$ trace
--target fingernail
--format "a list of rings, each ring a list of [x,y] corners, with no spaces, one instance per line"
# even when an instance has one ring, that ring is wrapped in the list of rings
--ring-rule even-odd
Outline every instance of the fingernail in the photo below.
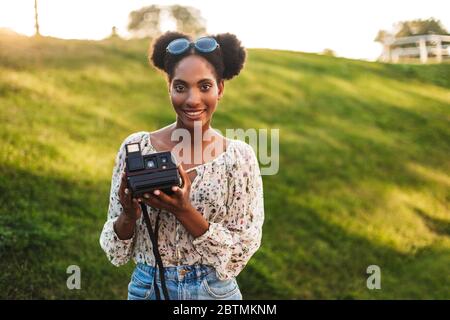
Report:
[[[172,191],[176,192],[178,189],[178,187],[174,186],[172,187]]]
[[[129,192],[128,188],[127,188],[124,190],[125,194],[128,194]]]
[[[147,194],[142,195],[144,196],[144,198],[148,199],[150,197],[149,194],[145,193]]]
[[[155,190],[154,193],[155,195],[159,195],[160,194],[159,190]]]

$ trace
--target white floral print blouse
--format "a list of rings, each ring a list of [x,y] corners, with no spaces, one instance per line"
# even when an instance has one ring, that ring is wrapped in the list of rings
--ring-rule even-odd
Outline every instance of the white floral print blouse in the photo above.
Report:
[[[237,276],[260,246],[264,216],[263,187],[257,158],[251,146],[239,140],[230,140],[227,149],[213,160],[196,167],[197,174],[192,182],[190,196],[192,205],[202,214],[209,223],[209,229],[201,236],[194,238],[174,216],[169,212],[147,206],[151,222],[154,227],[157,214],[160,213],[158,244],[164,267],[182,265],[205,264],[215,267],[218,278],[224,280]],[[125,144],[139,141],[143,155],[157,152],[150,142],[149,133],[143,131],[132,134],[124,140],[116,157],[112,177],[108,214],[100,238],[100,245],[113,265],[119,266],[128,262],[131,257],[135,263],[143,263],[154,266],[154,259],[151,241],[143,218],[138,220],[132,239],[120,240],[114,230],[113,224],[122,210],[119,198],[120,177],[125,165]]]

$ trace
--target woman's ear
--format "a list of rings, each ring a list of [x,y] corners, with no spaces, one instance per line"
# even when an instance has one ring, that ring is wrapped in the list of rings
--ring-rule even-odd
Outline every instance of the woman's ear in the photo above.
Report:
[[[218,99],[219,101],[222,97],[224,93],[224,81],[222,78],[218,84]]]

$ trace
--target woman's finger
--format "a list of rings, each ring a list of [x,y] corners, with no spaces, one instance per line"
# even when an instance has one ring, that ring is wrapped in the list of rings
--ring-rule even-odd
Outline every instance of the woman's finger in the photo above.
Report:
[[[154,195],[150,194],[149,193],[148,197],[143,197],[142,200],[144,203],[152,207],[157,208],[161,208],[165,209],[169,207],[168,206]]]
[[[119,190],[123,189],[124,182],[124,178],[125,172],[123,172],[120,177],[121,183],[120,181],[120,186]]]
[[[134,198],[132,200],[134,209],[137,215],[137,218],[139,218],[142,212],[142,209],[138,200]]]
[[[125,201],[126,195],[125,191],[126,187],[126,183],[125,172],[123,172],[121,176],[121,181],[119,189],[119,198],[121,201]]]
[[[172,204],[173,200],[167,194],[160,190],[154,190],[153,194],[154,196],[155,197],[161,201],[166,203],[168,204]]]
[[[181,177],[183,181],[183,189],[187,189],[189,188],[191,183],[190,179],[188,175],[181,164],[178,167],[178,169],[180,173]]]
[[[181,189],[181,188],[177,186],[173,186],[172,189],[173,193],[175,197],[182,198],[183,196],[183,189]]]

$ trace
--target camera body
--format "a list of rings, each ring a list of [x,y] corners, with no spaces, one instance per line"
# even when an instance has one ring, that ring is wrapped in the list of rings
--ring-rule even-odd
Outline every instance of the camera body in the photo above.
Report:
[[[126,164],[125,168],[128,187],[131,192],[133,197],[137,197],[141,196],[145,193],[151,193],[157,189],[162,191],[167,194],[173,194],[172,187],[175,186],[182,187],[182,180],[178,171],[176,163],[170,151],[164,152],[159,152],[146,155],[142,155],[139,143],[131,143],[125,145],[126,153]]]

